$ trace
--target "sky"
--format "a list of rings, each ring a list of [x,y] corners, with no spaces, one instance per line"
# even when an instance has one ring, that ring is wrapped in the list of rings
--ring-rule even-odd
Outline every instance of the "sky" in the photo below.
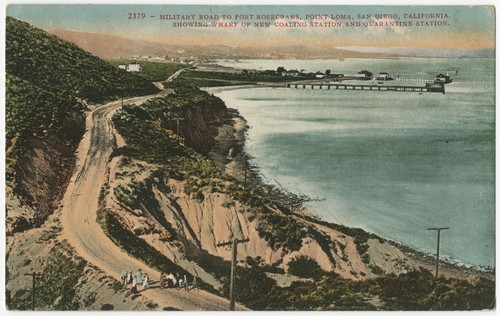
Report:
[[[370,47],[464,48],[495,48],[495,14],[493,6],[335,6],[317,5],[313,6],[295,5],[291,6],[277,5],[266,6],[260,5],[105,5],[89,4],[85,5],[67,4],[63,5],[33,4],[10,4],[7,8],[7,15],[14,17],[46,30],[70,30],[97,33],[109,34],[167,44],[193,45],[264,46],[311,45],[326,47],[343,47],[347,46]],[[174,22],[191,22],[208,23],[209,27],[174,27]],[[261,15],[298,15],[298,19],[283,19]],[[271,27],[255,27],[254,22],[271,22]],[[177,15],[194,15],[194,19],[178,19]],[[221,25],[233,27],[211,27],[212,22],[226,23]],[[425,14],[437,14],[438,17],[425,17]],[[135,12],[140,19],[130,19]],[[163,15],[176,19],[159,19]],[[394,25],[390,23],[406,23],[406,25]],[[204,19],[200,19],[200,15],[209,15]],[[316,27],[311,27],[311,22],[316,22]],[[239,18],[247,14],[247,19]],[[299,22],[303,26],[292,25]],[[418,14],[424,15],[424,18],[419,18]],[[438,15],[449,15],[444,18]],[[433,23],[441,24],[433,27]]]

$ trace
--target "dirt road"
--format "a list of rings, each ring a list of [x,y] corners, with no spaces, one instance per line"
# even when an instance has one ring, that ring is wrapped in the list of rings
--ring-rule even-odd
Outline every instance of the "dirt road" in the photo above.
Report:
[[[157,281],[160,273],[124,252],[107,237],[96,220],[97,216],[98,201],[101,187],[107,180],[108,161],[115,144],[115,131],[110,118],[121,105],[121,101],[115,101],[102,106],[89,113],[86,122],[87,130],[77,150],[77,161],[75,171],[62,201],[62,209],[61,224],[63,228],[61,238],[66,239],[75,249],[80,256],[106,273],[119,281],[122,268],[135,272],[139,269],[149,274],[153,281]],[[229,304],[227,300],[203,291],[196,292],[172,289],[164,289],[152,288],[140,293],[144,297],[153,301],[158,304],[158,308],[171,307],[182,310],[226,310]],[[153,96],[145,96],[124,100],[124,104],[133,103],[140,105]]]

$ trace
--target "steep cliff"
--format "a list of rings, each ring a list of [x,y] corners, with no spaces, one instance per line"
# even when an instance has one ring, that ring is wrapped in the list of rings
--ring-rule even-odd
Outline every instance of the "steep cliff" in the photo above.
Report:
[[[119,219],[122,225],[147,242],[168,258],[215,287],[221,285],[217,278],[224,274],[220,270],[230,259],[230,249],[216,245],[234,238],[248,238],[250,242],[239,245],[238,260],[260,257],[265,265],[287,272],[290,261],[300,257],[312,258],[324,271],[332,271],[343,277],[356,280],[369,278],[381,273],[400,273],[416,268],[416,264],[404,261],[404,255],[394,246],[371,234],[337,225],[326,225],[305,215],[296,197],[264,184],[254,177],[247,188],[235,173],[229,174],[204,155],[209,149],[213,149],[217,134],[223,130],[235,139],[240,137],[233,126],[239,125],[241,130],[241,122],[219,99],[196,89],[178,92],[174,96],[153,100],[140,108],[133,106],[126,107],[114,117],[114,123],[124,140],[114,159],[109,174],[109,187],[105,190],[108,194],[102,207]],[[224,165],[235,164],[234,148],[226,145],[217,147],[224,151],[218,155],[225,158]],[[180,141],[171,122],[171,116],[181,117],[185,126]],[[194,102],[184,103],[184,107],[175,106],[176,102],[184,102],[189,97]],[[371,249],[384,252],[383,257],[373,255]],[[293,207],[289,205],[292,200],[299,206]],[[242,146],[240,140],[234,146]]]

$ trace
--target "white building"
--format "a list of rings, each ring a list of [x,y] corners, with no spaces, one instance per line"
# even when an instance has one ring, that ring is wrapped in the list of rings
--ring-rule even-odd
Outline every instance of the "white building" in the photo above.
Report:
[[[297,70],[292,70],[290,71],[284,71],[280,74],[284,77],[298,77],[299,73]]]
[[[129,72],[138,72],[142,71],[142,66],[141,68],[140,64],[135,63],[127,65],[126,71],[127,70]]]
[[[142,71],[142,66],[141,68],[140,64],[134,63],[130,63],[132,64],[124,65],[122,64],[117,66],[119,67],[117,68],[125,70],[128,72],[138,72]]]

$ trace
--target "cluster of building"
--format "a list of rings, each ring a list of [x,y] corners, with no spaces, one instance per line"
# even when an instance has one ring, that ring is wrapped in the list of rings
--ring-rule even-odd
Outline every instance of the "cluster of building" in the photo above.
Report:
[[[362,80],[369,80],[386,81],[397,80],[388,73],[386,72],[379,72],[376,76],[371,72],[367,70],[362,70],[357,72],[353,79]],[[441,73],[434,78],[434,82],[437,83],[447,84],[452,82],[452,78],[447,74],[445,75]],[[324,77],[340,79],[338,78],[344,78],[344,74],[324,74],[320,72],[316,72],[316,78],[326,78]],[[291,76],[297,77],[298,72],[292,72]],[[285,76],[290,76],[290,72],[286,73],[281,74]]]
[[[355,76],[357,79],[362,80],[372,80],[374,76],[373,77],[373,73],[367,70],[361,70],[363,71],[359,71]],[[390,76],[390,74],[386,72],[381,72],[376,75],[375,80],[386,81],[390,80],[394,80],[394,78]]]
[[[363,70],[359,72],[358,72],[355,77],[359,80],[369,80],[376,79],[374,80],[381,81],[386,81],[395,80],[394,78],[390,76],[390,74],[386,72],[382,72],[378,73],[376,77],[374,78],[373,73],[367,70]],[[451,78],[448,73],[447,75],[441,73],[434,77],[434,83],[440,83],[445,84],[450,83],[452,82],[452,78]]]

